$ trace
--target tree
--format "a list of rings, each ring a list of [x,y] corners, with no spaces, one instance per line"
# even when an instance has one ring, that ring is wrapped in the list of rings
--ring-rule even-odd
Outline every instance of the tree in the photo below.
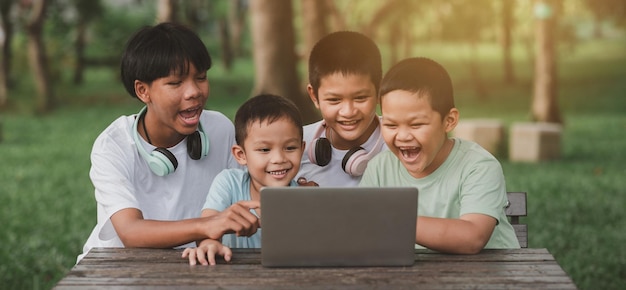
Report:
[[[444,40],[456,41],[460,43],[467,43],[469,48],[469,56],[466,60],[467,67],[476,93],[479,99],[488,99],[488,89],[484,81],[481,73],[479,56],[478,51],[478,45],[482,39],[482,33],[485,29],[494,27],[495,11],[493,7],[493,2],[489,0],[458,0],[453,2],[443,3],[438,3],[439,7],[440,14],[438,19],[441,23],[441,35]]]
[[[245,25],[245,18],[247,7],[242,0],[228,0],[229,7],[228,12],[228,22],[230,41],[230,46],[233,51],[234,57],[239,57],[243,55],[242,41],[243,33]]]
[[[532,103],[532,117],[534,121],[558,123],[562,122],[557,100],[557,76],[556,67],[555,44],[556,37],[555,33],[558,16],[560,0],[536,0],[534,10],[536,20],[535,31],[536,49],[535,68],[534,91]]]
[[[156,21],[157,23],[166,22],[176,22],[177,20],[178,0],[158,0],[156,4],[157,4],[157,12]]]
[[[253,43],[253,55],[255,71],[255,83],[252,94],[270,93],[283,96],[292,100],[300,110],[305,123],[309,123],[320,119],[311,101],[307,98],[303,87],[301,90],[297,70],[297,57],[295,51],[295,38],[294,34],[292,5],[291,0],[256,0],[250,2],[251,22],[251,28]]]
[[[602,22],[608,20],[612,20],[618,25],[626,25],[626,1],[622,0],[585,0],[585,4],[591,11],[594,17],[594,36],[598,37],[602,37],[603,33],[601,27]]]
[[[383,29],[387,32],[387,38],[389,45],[390,58],[389,63],[393,64],[406,56],[400,52],[402,48],[407,46],[410,41],[408,32],[411,28],[408,22],[415,14],[419,13],[420,7],[419,5],[423,5],[423,2],[417,3],[415,1],[399,0],[391,0],[385,2],[375,11],[369,22],[365,24],[363,29],[364,33],[374,39],[380,39],[377,36],[377,31]],[[401,45],[404,40],[405,46]],[[404,51],[405,54],[410,52]]]
[[[501,30],[501,40],[503,59],[503,63],[504,79],[505,83],[510,84],[515,83],[515,77],[513,67],[513,63],[511,51],[512,47],[512,37],[511,33],[513,25],[514,19],[513,21],[514,0],[506,0],[501,2],[502,21]]]
[[[73,80],[75,84],[81,84],[83,81],[83,75],[86,65],[85,48],[87,44],[87,30],[89,23],[101,16],[103,12],[103,8],[100,0],[74,0],[73,3],[74,7],[77,12],[76,27],[76,38],[74,44],[76,63]]]
[[[310,0],[301,1],[302,8],[304,40],[304,49],[302,55],[304,60],[308,59],[311,50],[317,41],[329,33],[326,16],[328,15],[326,1]]]
[[[8,95],[10,84],[10,71],[12,55],[11,52],[11,45],[13,33],[13,25],[9,18],[9,13],[13,3],[10,1],[2,1],[0,4],[0,49],[2,54],[0,57],[0,109],[8,104]]]
[[[32,71],[37,90],[37,95],[36,108],[37,112],[46,112],[52,109],[55,104],[54,96],[50,80],[50,75],[48,69],[48,59],[46,53],[42,32],[45,19],[48,2],[45,0],[34,0],[30,1],[21,1],[22,7],[25,18],[25,25],[28,42],[28,56],[30,67]]]

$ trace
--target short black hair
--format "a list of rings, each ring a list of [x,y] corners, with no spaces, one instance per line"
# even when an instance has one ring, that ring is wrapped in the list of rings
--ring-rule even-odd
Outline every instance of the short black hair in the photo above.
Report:
[[[407,91],[429,98],[432,108],[441,114],[442,118],[446,116],[451,109],[455,107],[454,100],[452,82],[450,76],[442,65],[431,59],[420,57],[415,57],[402,60],[389,69],[381,81],[380,96],[382,106],[382,98],[388,93],[395,90],[402,90]]]
[[[185,76],[189,71],[190,63],[200,72],[207,71],[212,66],[212,61],[205,45],[195,32],[183,25],[165,22],[154,26],[146,26],[137,31],[127,42],[121,61],[121,78],[127,92],[133,97],[137,98],[134,86],[135,79],[150,84],[155,80],[169,75],[174,72]]]
[[[271,123],[282,118],[285,118],[292,122],[299,130],[300,139],[303,139],[303,122],[300,112],[293,102],[284,97],[270,94],[261,94],[249,99],[240,106],[236,113],[234,122],[235,130],[235,138],[238,145],[242,146],[248,134],[248,129],[249,125],[257,121]]]
[[[359,74],[368,75],[375,87],[376,91],[378,91],[382,75],[382,64],[381,55],[378,47],[373,40],[363,34],[352,31],[338,31],[327,35],[318,41],[312,49],[309,58],[308,66],[309,82],[313,90],[316,97],[323,77],[339,72],[345,75],[352,74]]]

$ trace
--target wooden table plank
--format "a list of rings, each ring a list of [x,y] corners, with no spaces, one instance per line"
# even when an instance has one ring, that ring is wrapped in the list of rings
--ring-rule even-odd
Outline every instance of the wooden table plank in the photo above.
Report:
[[[220,289],[328,289],[366,289],[370,288],[395,289],[409,289],[417,287],[423,289],[576,289],[575,285],[546,249],[492,250],[486,250],[477,255],[447,255],[424,250],[417,250],[415,256],[416,263],[411,267],[350,267],[328,268],[269,268],[260,266],[260,249],[235,249],[233,259],[229,264],[222,261],[216,266],[189,266],[187,260],[180,257],[182,250],[126,249],[94,249],[57,284],[56,289],[84,289],[105,287],[115,289],[143,288]]]

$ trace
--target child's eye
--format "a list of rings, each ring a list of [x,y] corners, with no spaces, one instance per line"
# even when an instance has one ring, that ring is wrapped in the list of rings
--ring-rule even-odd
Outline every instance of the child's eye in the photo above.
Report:
[[[259,148],[255,150],[263,153],[271,152],[270,151],[270,149],[268,148]]]
[[[300,147],[296,146],[290,146],[286,147],[286,150],[289,151],[294,151],[298,149]]]

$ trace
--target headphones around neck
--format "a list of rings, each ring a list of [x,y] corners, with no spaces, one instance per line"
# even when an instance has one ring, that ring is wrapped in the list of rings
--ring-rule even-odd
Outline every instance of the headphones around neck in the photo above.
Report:
[[[342,159],[342,169],[348,174],[352,176],[361,176],[364,172],[370,159],[372,159],[375,155],[381,151],[384,142],[381,134],[378,134],[378,137],[372,151],[367,152],[363,147],[359,146],[350,149]],[[326,128],[325,122],[321,122],[314,135],[312,143],[313,145],[308,148],[308,156],[310,161],[314,164],[321,166],[325,166],[329,164],[332,158],[332,146],[329,140],[321,135]]]
[[[175,157],[170,151],[162,147],[157,147],[150,153],[148,153],[140,142],[139,138],[138,127],[139,120],[144,117],[147,111],[147,107],[144,106],[135,118],[133,125],[132,134],[139,153],[148,164],[153,173],[159,176],[164,176],[174,172],[178,165],[177,159]],[[207,155],[209,151],[209,142],[208,138],[204,132],[200,121],[199,123],[198,130],[187,136],[187,153],[191,159],[198,160]]]

